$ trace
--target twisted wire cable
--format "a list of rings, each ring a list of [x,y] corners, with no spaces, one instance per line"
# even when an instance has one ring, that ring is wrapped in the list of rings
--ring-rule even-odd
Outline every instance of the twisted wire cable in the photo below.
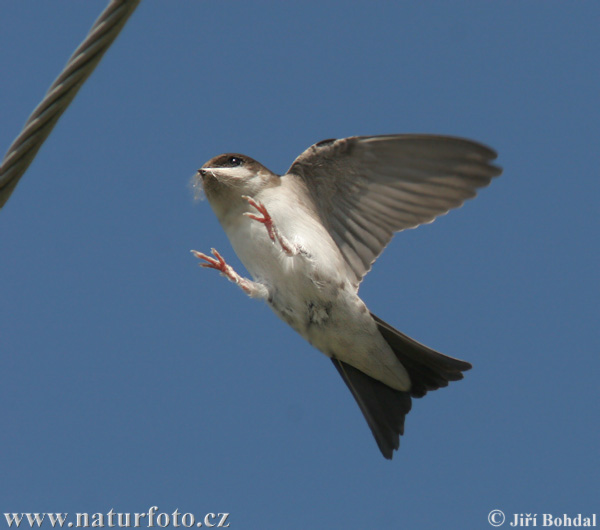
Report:
[[[94,23],[85,39],[75,51],[60,74],[50,87],[44,98],[29,117],[22,131],[9,148],[0,166],[0,210],[14,190],[19,180],[32,162],[41,146],[50,133],[60,117],[74,98],[78,91],[97,65],[106,51],[116,38],[130,16],[141,0],[112,0]]]

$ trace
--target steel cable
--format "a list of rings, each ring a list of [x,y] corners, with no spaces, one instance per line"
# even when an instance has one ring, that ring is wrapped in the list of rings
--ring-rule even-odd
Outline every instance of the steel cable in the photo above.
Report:
[[[22,131],[9,148],[0,166],[0,208],[2,208],[14,190],[18,182],[33,160],[41,146],[50,133],[60,117],[74,98],[78,91],[97,65],[106,51],[116,38],[130,16],[141,0],[112,0],[94,23],[85,39],[75,51],[60,74],[50,87],[44,98],[27,120]]]

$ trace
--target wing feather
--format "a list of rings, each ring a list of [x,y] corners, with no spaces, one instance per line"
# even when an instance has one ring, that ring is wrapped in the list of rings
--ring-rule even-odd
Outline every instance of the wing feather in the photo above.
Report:
[[[466,200],[475,196],[478,189],[488,185],[493,177],[500,175],[501,169],[491,163],[497,156],[492,149],[472,141],[453,137],[429,135],[389,135],[385,136],[357,137],[319,142],[308,149],[296,159],[284,178],[301,179],[318,215],[338,246],[344,258],[354,273],[357,285],[396,232],[430,222],[454,208],[460,207]]]

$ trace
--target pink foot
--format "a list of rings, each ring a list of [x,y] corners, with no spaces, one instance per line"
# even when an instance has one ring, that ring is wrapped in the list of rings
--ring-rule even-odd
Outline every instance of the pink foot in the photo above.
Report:
[[[216,249],[212,248],[211,251],[215,258],[194,250],[190,251],[197,258],[206,262],[199,264],[205,268],[211,268],[217,270],[228,279],[239,286],[247,294],[254,298],[268,298],[268,290],[262,285],[242,277],[229,265],[225,261],[224,259]]]
[[[294,248],[285,237],[280,234],[265,206],[260,202],[248,196],[245,195],[241,197],[244,199],[262,215],[259,216],[249,212],[244,213],[244,215],[265,225],[270,239],[274,242],[279,242],[282,249],[287,255],[295,255],[296,253]]]
[[[256,215],[249,212],[243,213],[248,217],[259,222],[264,224],[267,230],[270,239],[274,242],[276,241],[276,235],[272,218],[263,204],[254,200],[255,199],[245,195],[241,198],[243,198],[263,216],[261,217]]]
[[[218,270],[223,273],[227,273],[227,268],[228,266],[225,261],[220,254],[216,249],[212,248],[211,251],[215,258],[213,258],[203,253],[193,250],[191,251],[194,255],[196,257],[207,262],[199,265],[205,268],[212,268]]]
[[[190,252],[197,258],[207,262],[199,264],[204,268],[209,268],[217,270],[231,281],[238,284],[244,289],[242,282],[244,280],[234,271],[232,267],[227,264],[224,259],[216,249],[212,248],[211,251],[215,258],[209,256],[203,253],[193,250]]]

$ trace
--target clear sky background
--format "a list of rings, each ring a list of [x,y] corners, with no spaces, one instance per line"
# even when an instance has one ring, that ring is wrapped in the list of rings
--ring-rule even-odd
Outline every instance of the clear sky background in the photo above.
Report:
[[[230,512],[231,528],[486,528],[492,508],[511,513],[598,513],[600,464],[598,231],[600,107],[600,4],[596,2],[240,2],[144,0],[53,132],[0,215],[0,512],[144,512],[156,504],[161,512]],[[496,148],[505,173],[475,199],[432,224],[397,235],[360,287],[371,310],[420,342],[475,365],[464,380],[414,401],[399,451],[391,462],[383,459],[356,404],[332,364],[270,312],[213,271],[200,269],[188,250],[217,248],[242,273],[242,268],[206,201],[195,201],[189,183],[196,169],[212,156],[229,151],[245,153],[281,174],[307,146],[326,138],[405,132],[429,132],[470,137]],[[5,1],[0,4],[0,150],[5,151],[106,3]]]

